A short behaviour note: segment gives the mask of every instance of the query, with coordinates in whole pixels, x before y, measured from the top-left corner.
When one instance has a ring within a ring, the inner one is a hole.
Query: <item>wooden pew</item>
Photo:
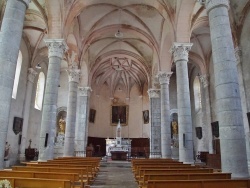
[[[64,180],[46,179],[29,178],[9,177],[0,177],[0,180],[8,179],[6,180],[10,181],[10,183],[13,188],[50,188],[71,188],[71,184],[69,180]]]
[[[42,163],[37,164],[31,163],[27,163],[26,166],[35,167],[50,167],[63,168],[67,167],[74,168],[87,168],[89,173],[89,177],[92,181],[93,180],[95,176],[96,178],[97,173],[95,169],[94,170],[92,165],[86,165],[70,164],[64,164],[64,163],[62,164],[58,163],[58,164]]]
[[[85,184],[89,185],[91,180],[90,179],[88,175],[88,172],[86,168],[71,168],[63,167],[65,168],[48,167],[37,167],[19,166],[12,166],[12,170],[15,171],[28,171],[45,172],[62,173],[77,173],[79,174],[81,186],[83,187],[84,183]]]
[[[250,180],[248,179],[236,179],[224,180],[220,180],[216,179],[216,180],[171,180],[149,180],[147,184],[147,188],[250,188]]]
[[[79,180],[79,174],[75,173],[61,173],[43,172],[25,171],[20,171],[4,170],[0,170],[0,177],[13,177],[28,178],[32,178],[49,179],[61,179],[70,180],[73,188],[75,187],[75,182],[76,184]]]
[[[147,182],[151,180],[190,180],[207,179],[231,179],[231,173],[193,173],[181,174],[177,173],[175,174],[148,174],[144,175],[143,180],[139,182],[139,187],[147,188]]]
[[[156,168],[160,169],[163,168],[168,169],[166,168],[173,169],[197,169],[201,167],[197,166],[193,166],[185,164],[178,164],[174,165],[164,164],[158,165],[160,164],[155,165],[149,164],[150,165],[145,165],[137,166],[137,167],[134,171],[135,178],[138,174],[139,174],[140,170],[147,169],[151,169]]]
[[[88,165],[92,165],[96,172],[97,171],[98,173],[100,164],[98,161],[89,161],[85,160],[81,161],[83,160],[69,161],[65,161],[61,160],[59,161],[53,161],[41,162],[37,162],[43,164],[43,163],[50,164],[80,164],[84,165],[84,164]]]
[[[136,178],[137,181],[141,181],[143,180],[143,176],[147,174],[165,174],[169,173],[170,174],[177,173],[181,174],[186,173],[213,173],[213,169],[206,168],[202,169],[172,169],[167,169],[159,168],[161,169],[154,168],[156,169],[146,169],[140,170],[139,174]]]

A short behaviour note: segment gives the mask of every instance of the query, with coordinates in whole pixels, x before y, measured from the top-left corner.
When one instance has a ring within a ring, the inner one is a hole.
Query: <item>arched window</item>
[[[196,79],[195,77],[193,87],[194,93],[194,97],[195,107],[195,111],[197,112],[202,108],[201,101],[201,92],[200,85],[200,81],[198,76],[196,76]]]
[[[22,63],[22,55],[21,51],[19,51],[19,55],[18,56],[16,68],[15,75],[14,83],[13,87],[12,98],[16,99],[17,92],[19,80],[21,71]]]
[[[40,72],[39,75],[38,79],[36,92],[35,105],[34,107],[39,110],[43,109],[42,108],[42,105],[44,92],[45,80],[45,76],[43,72]]]

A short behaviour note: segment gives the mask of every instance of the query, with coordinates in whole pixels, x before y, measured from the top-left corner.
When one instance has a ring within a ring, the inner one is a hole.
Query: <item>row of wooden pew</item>
[[[139,188],[250,188],[250,179],[231,179],[231,173],[214,172],[214,170],[210,168],[188,164],[184,164],[180,162],[169,159],[132,159],[132,170],[134,174],[135,180],[137,181]]]
[[[0,171],[0,180],[6,179],[10,181],[12,187],[39,188],[47,188],[51,187],[56,188],[81,188],[88,187],[94,180],[99,170],[99,166],[101,158],[87,157],[64,157],[62,158],[58,158],[53,160],[49,160],[45,162],[40,162],[36,161],[32,162],[24,162],[25,166],[12,166],[12,169],[6,169]]]

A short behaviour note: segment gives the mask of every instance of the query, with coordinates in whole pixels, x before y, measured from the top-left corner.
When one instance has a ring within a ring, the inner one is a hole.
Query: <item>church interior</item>
[[[210,168],[218,169],[223,173],[231,173],[231,178],[249,178],[250,160],[250,67],[249,63],[250,55],[250,0],[101,0],[0,0],[0,169],[9,168],[26,161],[48,161],[62,157],[76,157],[111,160],[131,160],[134,168],[140,164],[139,159],[165,160],[167,164],[169,159],[185,164],[205,164]]]

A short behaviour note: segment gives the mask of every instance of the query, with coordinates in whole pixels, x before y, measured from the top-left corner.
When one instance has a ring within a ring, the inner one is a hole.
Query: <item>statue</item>
[[[178,125],[176,121],[172,121],[172,131],[173,135],[177,135],[178,133]]]
[[[63,133],[64,135],[65,131],[66,122],[63,118],[62,116],[59,121],[59,131],[57,132],[62,133]]]
[[[9,142],[6,142],[5,147],[4,160],[7,161],[9,157],[10,144],[7,143]]]

